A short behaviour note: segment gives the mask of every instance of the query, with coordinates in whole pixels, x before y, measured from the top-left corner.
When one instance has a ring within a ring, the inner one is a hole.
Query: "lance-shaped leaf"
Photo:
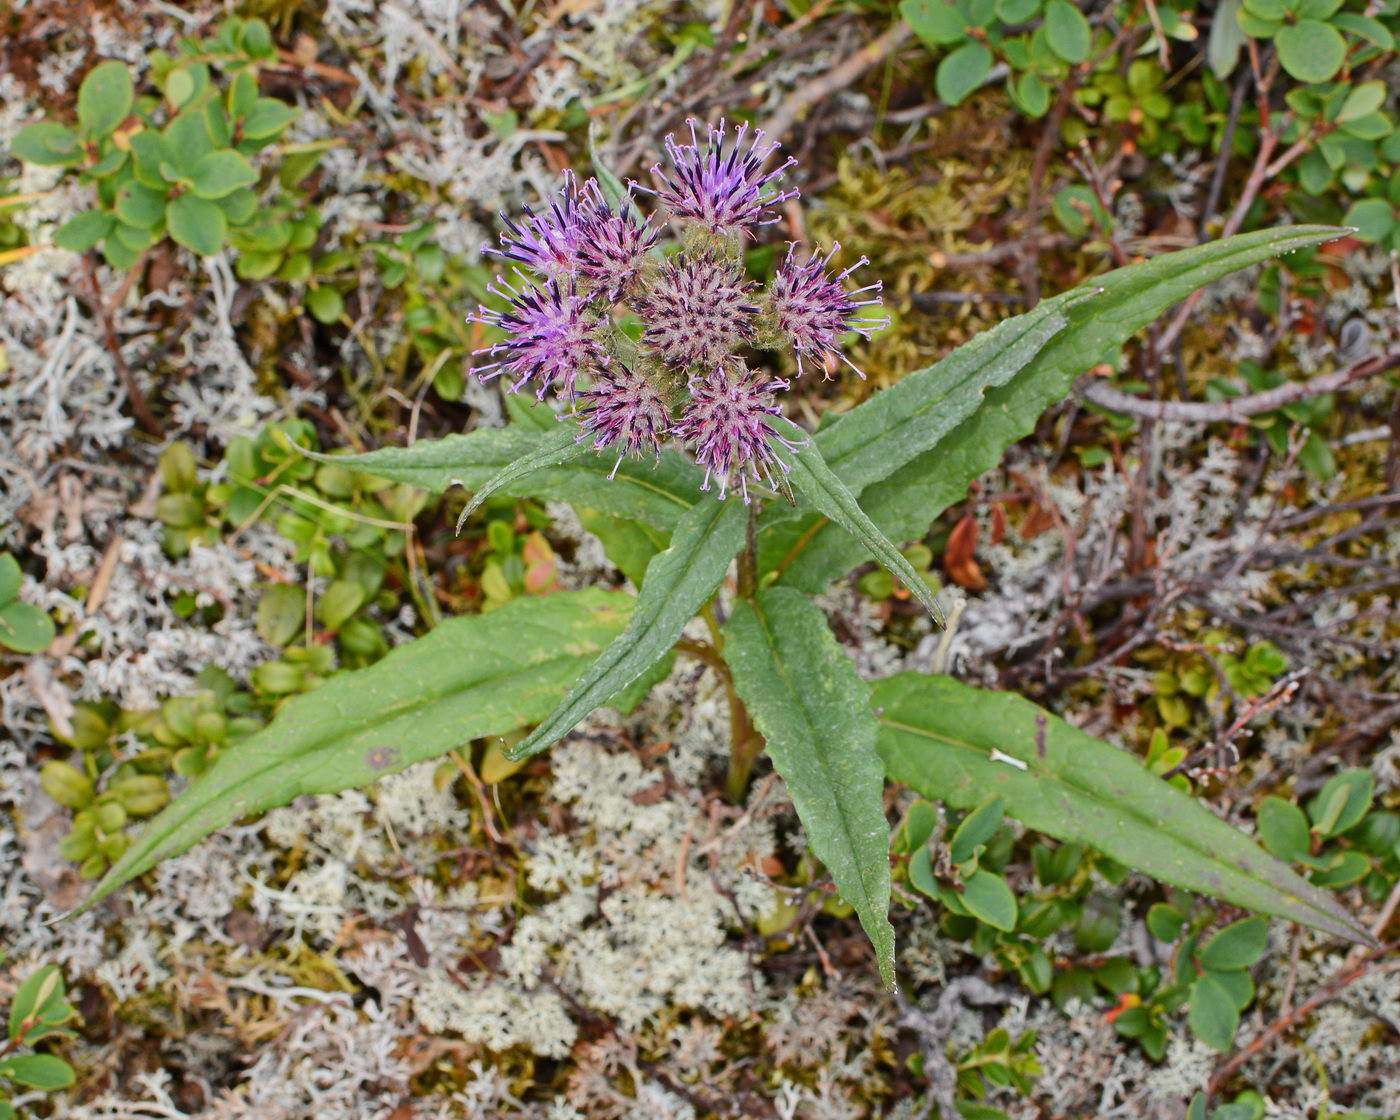
[[[875,746],[877,723],[870,705],[870,690],[834,638],[821,611],[802,594],[782,587],[759,591],[754,602],[738,602],[725,630],[724,656],[731,668],[734,684],[765,744],[777,772],[785,781],[812,850],[831,873],[840,896],[854,908],[875,949],[883,981],[894,988],[894,931],[887,917],[891,891],[888,824],[883,809],[883,771]]]
[[[1081,842],[1155,878],[1259,912],[1295,921],[1353,941],[1370,941],[1367,931],[1324,891],[1306,881],[1182,791],[1147,771],[1133,755],[1084,733],[1019,696],[976,689],[946,677],[907,673],[876,682],[873,690],[880,723],[878,746],[890,778],[960,809],[971,809],[992,797],[1005,798],[1006,812],[1034,829],[1063,840]]]
[[[532,733],[509,753],[514,760],[544,750],[560,739],[589,714],[618,693],[668,653],[688,623],[718,589],[730,564],[743,542],[748,508],[738,501],[707,501],[696,504],[677,522],[668,547],[650,560],[630,622],[622,633],[582,675],[561,704]]]
[[[922,535],[945,508],[963,498],[972,480],[998,464],[1006,447],[1031,432],[1043,411],[1068,393],[1076,377],[1102,360],[1114,357],[1124,342],[1194,290],[1237,271],[1279,255],[1335,239],[1345,231],[1319,225],[1262,230],[1171,253],[1096,277],[1085,286],[1101,290],[1092,299],[1061,308],[1070,324],[1053,337],[1009,383],[988,389],[984,401],[965,419],[917,457],[857,491],[863,509],[892,541],[905,541]],[[782,583],[817,593],[865,559],[863,546],[817,516],[778,512],[760,539],[760,567],[780,571]],[[852,410],[840,423],[851,424],[884,394]],[[829,452],[823,431],[814,438]],[[840,462],[832,462],[836,474],[844,476]]]
[[[502,487],[512,495],[577,503],[610,515],[629,518],[669,532],[679,517],[697,501],[703,472],[674,450],[666,450],[657,466],[652,461],[624,460],[610,481],[614,458],[589,455],[554,466],[543,467]],[[502,429],[482,429],[437,440],[421,440],[406,448],[386,448],[362,454],[329,458],[337,465],[441,493],[458,483],[475,491],[521,458],[539,453],[557,437],[553,434],[516,425]]]
[[[582,456],[588,448],[579,442],[577,426],[569,425],[556,432],[542,433],[543,439],[538,449],[520,457],[498,471],[478,487],[460,515],[456,525],[456,531],[459,535],[463,525],[471,513],[481,506],[493,493],[526,476],[544,468],[556,466]]]
[[[303,793],[329,793],[360,786],[483,737],[501,735],[543,718],[595,657],[623,630],[634,600],[626,594],[594,589],[513,600],[492,613],[445,621],[427,635],[397,649],[368,668],[338,674],[312,693],[290,699],[267,727],[221,753],[189,789],[149,823],[84,904],[85,909],[136,876],[238,818],[288,803]]]
[[[861,542],[890,572],[898,577],[941,626],[943,617],[931,590],[904,556],[863,511],[848,487],[832,470],[823,457],[818,445],[811,440],[796,453],[775,438],[769,443],[776,454],[788,464],[790,482],[822,514]]]

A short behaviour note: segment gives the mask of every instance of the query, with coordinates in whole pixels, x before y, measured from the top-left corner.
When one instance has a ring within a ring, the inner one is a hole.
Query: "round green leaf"
[[[226,233],[226,220],[223,212],[215,203],[191,194],[183,194],[172,200],[166,208],[166,221],[171,236],[178,243],[201,255],[207,256],[215,254],[222,248]]]
[[[1267,947],[1268,929],[1266,918],[1255,917],[1235,922],[1216,933],[1199,951],[1198,955],[1201,965],[1212,970],[1236,970],[1251,967],[1262,955]]]
[[[22,584],[22,573],[18,563],[10,553],[0,553],[0,606],[15,599]]]
[[[343,298],[338,290],[330,286],[322,285],[307,292],[303,300],[308,311],[317,321],[327,325],[333,324],[339,321],[344,311]]]
[[[83,252],[93,247],[110,231],[113,221],[111,215],[98,209],[80,214],[66,222],[54,233],[54,244],[61,248],[76,252]]]
[[[946,0],[903,0],[899,9],[905,21],[919,38],[932,45],[949,45],[962,42],[966,37],[966,20],[954,5]]]
[[[1308,808],[1309,814],[1318,833],[1325,837],[1332,837],[1347,831],[1361,821],[1370,807],[1374,788],[1374,778],[1370,771],[1358,768],[1344,771],[1333,776],[1316,796],[1310,800]]]
[[[949,106],[957,106],[970,94],[982,85],[991,69],[993,58],[991,51],[984,45],[978,42],[968,42],[948,54],[940,63],[935,76],[935,85],[938,96]]]
[[[1338,122],[1348,122],[1372,114],[1383,105],[1388,92],[1386,82],[1374,80],[1357,84],[1348,93],[1337,118]]]
[[[1368,198],[1359,201],[1352,205],[1343,220],[1344,225],[1356,227],[1358,239],[1372,243],[1379,243],[1388,235],[1395,222],[1395,208],[1386,199]]]
[[[359,584],[349,580],[339,579],[331,582],[317,604],[317,614],[321,621],[331,630],[338,630],[345,622],[349,620],[365,601],[365,591]]]
[[[971,812],[962,820],[953,837],[950,848],[950,856],[954,864],[964,863],[974,855],[978,847],[986,843],[1000,827],[1004,817],[1005,803],[1004,798],[994,798]]]
[[[23,1054],[0,1059],[0,1075],[27,1087],[43,1090],[54,1090],[73,1085],[75,1078],[74,1070],[62,1059],[46,1054]]]
[[[1207,974],[1200,977],[1193,986],[1189,1010],[1189,1023],[1196,1037],[1214,1049],[1223,1053],[1231,1049],[1239,1021],[1239,1012],[1232,994],[1217,978]]]
[[[1050,93],[1048,87],[1037,75],[1028,72],[1017,76],[1014,88],[1016,96],[1022,107],[1031,117],[1042,117],[1050,105]]]
[[[1091,44],[1091,34],[1088,22],[1082,12],[1068,0],[1049,0],[1046,8],[1044,26],[1048,43],[1055,54],[1067,63],[1078,64],[1088,60]]]
[[[166,199],[164,191],[151,188],[133,179],[125,184],[118,190],[115,210],[119,219],[128,225],[141,229],[152,229],[162,221],[165,215]]]
[[[1388,52],[1394,49],[1395,44],[1394,37],[1388,28],[1373,18],[1355,13],[1343,12],[1335,15],[1330,22],[1335,26],[1348,31]]]
[[[190,169],[194,193],[204,199],[220,199],[240,189],[249,187],[257,181],[257,173],[245,157],[230,149],[210,151],[198,159]]]
[[[1330,81],[1341,68],[1346,56],[1346,46],[1341,34],[1332,26],[1315,19],[1304,19],[1279,30],[1274,39],[1281,65],[1291,76],[1300,81],[1314,83]]]
[[[37,607],[27,603],[15,600],[0,608],[0,644],[20,653],[36,653],[48,647],[55,635],[55,627],[48,615]]]
[[[1153,904],[1147,913],[1146,922],[1149,931],[1156,940],[1169,944],[1175,941],[1180,934],[1187,916],[1174,906],[1168,903],[1159,902]]]
[[[167,76],[164,87],[164,92],[167,100],[171,106],[178,109],[187,103],[195,92],[195,80],[189,69],[185,68],[172,70]]]
[[[1307,821],[1302,810],[1288,801],[1275,797],[1268,797],[1261,803],[1257,817],[1259,836],[1265,848],[1276,857],[1287,862],[1293,862],[1310,853],[1311,838]]]
[[[302,629],[305,623],[306,605],[305,591],[298,585],[287,583],[276,583],[266,590],[259,601],[256,613],[256,628],[260,637],[271,646],[281,647],[288,645]]]
[[[86,76],[80,86],[78,100],[78,117],[83,133],[92,136],[104,136],[110,134],[130,112],[134,102],[133,82],[127,64],[116,60],[109,60],[94,67]]]
[[[15,137],[10,148],[10,154],[17,158],[30,163],[47,166],[60,166],[78,162],[81,158],[76,135],[70,130],[57,122],[40,121],[23,127]]]
[[[1003,878],[984,869],[979,869],[963,881],[964,890],[959,897],[967,910],[980,920],[998,929],[1009,932],[1015,929],[1018,911],[1015,896]]]
[[[1350,850],[1338,855],[1332,865],[1314,873],[1310,880],[1316,885],[1332,889],[1339,889],[1357,882],[1366,876],[1371,870],[1371,861],[1364,853],[1354,850]]]
[[[275,136],[299,115],[299,109],[272,98],[259,98],[243,123],[242,132],[244,137],[257,140]]]

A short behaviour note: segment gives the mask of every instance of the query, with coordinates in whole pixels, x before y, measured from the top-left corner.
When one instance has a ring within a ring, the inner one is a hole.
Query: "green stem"
[[[754,727],[744,704],[735,690],[731,673],[726,673],[726,687],[731,719],[731,752],[727,781],[727,793],[731,800],[741,804],[744,800],[752,768],[765,745],[763,737]],[[738,559],[737,593],[742,598],[753,600],[757,590],[757,559],[756,506],[750,505],[745,545]]]

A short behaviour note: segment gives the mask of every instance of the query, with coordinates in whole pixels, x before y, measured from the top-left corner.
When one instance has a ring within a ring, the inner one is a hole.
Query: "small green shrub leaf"
[[[344,298],[338,289],[330,285],[322,284],[309,289],[304,296],[304,305],[313,318],[324,325],[332,325],[339,322],[344,313]]]
[[[249,139],[260,140],[274,137],[299,116],[300,110],[279,100],[270,98],[259,98],[242,123],[242,134]]]
[[[1239,1010],[1231,993],[1217,977],[1207,974],[1200,977],[1193,986],[1189,1006],[1189,1023],[1197,1038],[1219,1052],[1228,1052],[1232,1047],[1240,1016]]]
[[[1256,963],[1266,950],[1268,941],[1268,924],[1265,918],[1255,917],[1232,923],[1213,935],[1198,952],[1200,963],[1208,969],[1219,971],[1245,969]]]
[[[0,553],[0,605],[10,602],[16,598],[22,585],[22,571],[16,559],[10,553]]]
[[[935,87],[938,95],[948,106],[957,106],[984,83],[990,72],[994,59],[990,49],[980,42],[967,42],[955,49],[941,60],[935,75]]]
[[[54,234],[54,244],[60,248],[76,252],[84,252],[93,247],[109,233],[115,221],[110,214],[100,210],[94,210],[79,214],[65,222]]]
[[[962,864],[971,858],[978,847],[986,843],[1000,827],[1004,817],[1005,799],[998,797],[991,800],[969,813],[962,821],[954,834],[950,847],[950,856],[954,864]]]
[[[900,12],[905,21],[920,39],[933,46],[951,45],[962,42],[966,37],[967,21],[954,4],[944,0],[901,0]]]
[[[1359,823],[1364,817],[1371,804],[1374,786],[1374,777],[1369,770],[1351,769],[1333,776],[1309,802],[1308,809],[1314,827],[1322,837],[1332,837],[1347,831]]]
[[[73,1084],[75,1080],[74,1069],[61,1059],[49,1054],[20,1054],[0,1059],[0,1076],[31,1088],[49,1091],[64,1088]]]
[[[668,547],[650,561],[628,627],[578,679],[566,698],[527,738],[507,753],[514,760],[543,750],[559,740],[592,711],[607,702],[669,652],[687,624],[716,592],[743,541],[748,509],[739,501],[706,501],[693,506],[677,523]]]
[[[146,230],[153,229],[164,219],[166,210],[166,192],[149,187],[134,179],[122,185],[117,192],[115,211],[118,218],[127,225]]]
[[[88,908],[136,876],[236,819],[287,803],[304,793],[330,793],[360,786],[480,738],[505,734],[546,716],[573,682],[622,630],[635,601],[629,595],[594,589],[515,599],[491,613],[448,620],[423,637],[398,648],[368,668],[340,673],[309,695],[290,698],[267,727],[223,751],[190,788],[149,823],[82,906]]]
[[[1302,810],[1288,801],[1275,797],[1267,797],[1260,805],[1257,816],[1258,834],[1265,848],[1276,857],[1286,862],[1295,862],[1310,854],[1311,838],[1307,820]]]
[[[49,166],[61,166],[78,162],[81,158],[76,135],[70,130],[57,122],[39,121],[26,126],[18,132],[11,145],[10,152],[16,158],[35,164]]]
[[[134,101],[134,89],[130,70],[125,62],[109,60],[94,67],[84,78],[79,88],[78,101],[78,116],[81,129],[87,136],[102,137],[112,133],[131,111]]]
[[[935,804],[924,799],[917,799],[909,808],[892,844],[892,850],[899,854],[911,854],[925,846],[938,822],[938,810]]]
[[[855,910],[876,951],[881,975],[888,988],[894,985],[894,932],[887,915],[892,890],[888,854],[889,826],[884,815],[882,767],[875,749],[876,723],[869,701],[869,689],[837,642],[820,610],[801,593],[779,587],[760,591],[753,603],[740,601],[726,627],[724,655],[733,673],[734,685],[766,743],[776,771],[784,779],[814,854],[826,865],[842,898]]]
[[[197,160],[190,169],[193,192],[201,198],[212,200],[220,199],[241,188],[246,188],[257,182],[257,172],[245,157],[230,149],[221,149],[208,152]]]
[[[183,194],[170,201],[166,208],[166,221],[171,236],[178,243],[200,255],[211,256],[218,253],[223,246],[227,227],[225,215],[215,203],[191,194]]]
[[[1316,19],[1303,19],[1280,29],[1273,38],[1280,63],[1290,75],[1301,82],[1318,83],[1330,81],[1340,70],[1346,57],[1346,44],[1341,34],[1331,25]]]
[[[0,607],[0,644],[19,653],[35,653],[46,649],[55,637],[55,626],[50,617],[38,607],[18,600],[14,600]]]
[[[873,695],[882,725],[878,744],[889,775],[926,797],[939,798],[958,808],[971,808],[994,796],[1005,798],[1007,814],[1046,834],[1091,845],[1112,858],[1161,880],[1259,912],[1296,921],[1353,941],[1371,941],[1363,926],[1338,906],[1335,900],[1259,849],[1252,840],[1216,817],[1192,797],[1148,772],[1134,756],[1080,731],[1018,696],[973,688],[946,677],[907,673],[876,682]]]
[[[979,868],[965,879],[960,897],[962,903],[973,916],[993,927],[1008,932],[1015,929],[1018,913],[1017,903],[1013,892],[1002,877],[983,868]]]
[[[1084,62],[1088,59],[1091,46],[1091,31],[1087,19],[1078,7],[1066,0],[1047,0],[1044,24],[1047,40],[1052,51],[1064,61],[1074,65]]]

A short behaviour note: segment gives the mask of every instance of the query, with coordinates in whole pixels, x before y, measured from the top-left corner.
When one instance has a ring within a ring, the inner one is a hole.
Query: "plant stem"
[[[725,680],[731,720],[731,751],[727,782],[727,793],[731,800],[737,803],[743,802],[753,765],[764,746],[763,737],[754,727],[744,704],[734,687],[732,673],[726,671]],[[755,597],[757,589],[757,571],[756,508],[750,504],[745,545],[738,558],[737,592],[740,597],[751,600]]]
[[[737,594],[742,598],[752,600],[756,594],[757,586],[756,508],[751,503],[748,508],[748,521],[745,544],[738,557]]]

